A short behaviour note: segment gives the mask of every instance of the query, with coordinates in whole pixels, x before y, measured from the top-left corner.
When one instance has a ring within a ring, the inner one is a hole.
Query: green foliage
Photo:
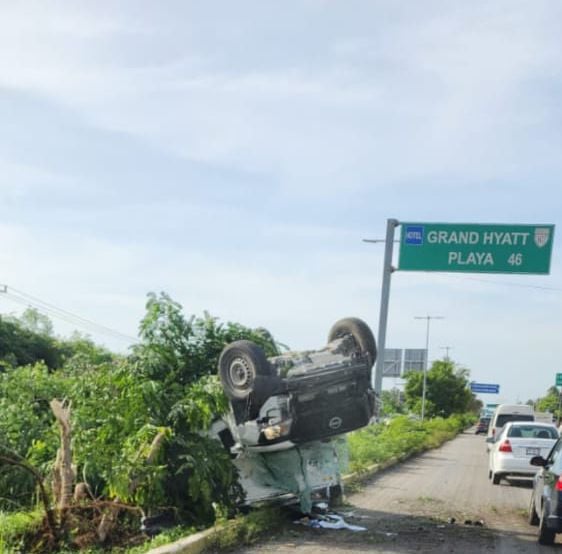
[[[47,472],[55,458],[58,440],[58,435],[53,423],[53,419],[49,406],[49,401],[54,398],[64,396],[66,388],[64,381],[58,374],[52,374],[43,362],[34,365],[8,369],[0,375],[0,444],[24,457],[43,471]],[[35,489],[35,483],[30,475],[13,466],[0,466],[0,509],[9,510],[19,507],[32,507]]]
[[[202,522],[213,521],[215,513],[214,505],[222,505],[227,511],[232,510],[235,504],[242,499],[243,492],[238,482],[238,475],[235,466],[231,463],[229,455],[219,442],[197,434],[192,434],[188,436],[179,437],[171,444],[167,454],[168,458],[169,478],[165,483],[166,496],[183,514],[188,516],[191,521]]]
[[[130,503],[142,506],[164,505],[166,501],[163,483],[167,467],[164,455],[166,449],[162,446],[155,448],[159,441],[163,444],[171,438],[171,430],[167,428],[159,428],[152,425],[146,424],[133,434],[127,437],[124,442],[118,458],[111,470],[109,494]]]
[[[391,390],[386,390],[382,391],[381,398],[382,405],[381,406],[381,416],[387,416],[397,414],[404,413],[405,406],[401,398],[401,393],[399,389],[395,388]]]
[[[31,512],[4,513],[0,511],[0,551],[4,554],[14,554],[22,552],[24,547],[23,540],[26,535],[35,533],[40,529],[44,514],[39,510],[35,510]]]
[[[157,387],[146,381],[139,381],[130,363],[123,361],[116,364],[103,364],[80,374],[68,368],[67,385],[67,397],[72,401],[72,415],[74,459],[79,468],[79,475],[85,474],[96,494],[105,494],[111,496],[115,490],[123,491],[120,485],[122,474],[130,468],[130,462],[127,458],[127,441],[133,440],[147,425],[154,424],[152,404],[158,402]]]
[[[6,368],[32,364],[42,361],[51,369],[60,367],[62,360],[61,354],[56,345],[55,340],[49,336],[32,331],[21,324],[16,318],[0,316],[0,371]]]
[[[213,547],[213,551],[222,551],[239,547],[242,545],[248,545],[255,542],[266,533],[271,537],[272,533],[278,532],[286,521],[280,509],[276,507],[270,507],[252,511],[246,516],[240,516],[230,521],[215,537]]]
[[[187,386],[182,396],[171,408],[169,415],[169,419],[177,432],[186,432],[193,429],[207,430],[212,422],[217,416],[225,413],[228,408],[228,402],[223,392],[218,376],[214,375],[202,376],[198,381]]]
[[[251,340],[263,347],[267,355],[274,355],[278,353],[278,347],[269,334],[261,330],[253,330],[236,323],[222,324],[215,318],[205,313],[203,318],[184,318],[181,305],[174,301],[165,292],[158,295],[149,293],[145,316],[141,322],[139,331],[142,341],[133,351],[139,363],[139,369],[151,378],[163,382],[173,389],[188,384],[205,375],[215,374],[219,356],[225,345],[233,341],[244,339]]]
[[[36,309],[31,307],[26,309],[18,319],[21,327],[36,334],[49,337],[53,337],[53,325],[49,317],[41,313]]]
[[[405,416],[398,417],[385,424],[371,425],[347,435],[350,455],[350,467],[352,471],[360,471],[375,463],[381,463],[395,457],[402,457],[428,448],[437,446],[452,438],[469,424],[473,416],[456,414],[446,419],[436,418],[422,422]]]
[[[447,417],[455,413],[463,413],[469,410],[474,396],[468,388],[468,370],[456,367],[453,362],[447,360],[443,361],[437,360],[427,372],[426,387],[426,416],[431,417]],[[416,413],[421,413],[421,402],[423,386],[423,374],[419,372],[409,372],[406,376],[405,394],[407,406]]]
[[[121,359],[106,349],[97,345],[87,336],[74,332],[69,339],[62,339],[57,342],[58,347],[61,351],[66,369],[76,372],[86,371],[94,366],[110,363]]]
[[[0,372],[0,442],[19,454],[49,481],[59,442],[59,430],[48,403],[54,398],[67,401],[71,407],[72,447],[77,480],[86,480],[95,496],[108,500],[116,498],[136,505],[151,513],[164,506],[173,507],[185,523],[204,525],[214,521],[217,509],[228,514],[242,495],[237,473],[222,445],[204,436],[212,421],[227,409],[228,404],[216,373],[219,355],[226,344],[235,340],[248,339],[260,344],[268,355],[279,354],[279,347],[268,332],[262,329],[253,330],[236,323],[222,323],[207,314],[200,318],[184,316],[180,305],[163,293],[149,295],[146,314],[140,325],[141,340],[129,357],[117,356],[96,345],[87,337],[75,335],[69,339],[52,338],[47,322],[33,313],[27,314],[25,321],[0,319],[0,358],[4,359],[4,370]],[[36,484],[29,474],[11,466],[0,466],[0,509],[10,510],[34,507],[36,501]]]
[[[559,409],[560,403],[560,392],[556,386],[551,386],[547,391],[546,395],[536,400],[535,405],[535,410],[542,412],[550,412],[554,414],[558,420],[562,417],[562,413]]]

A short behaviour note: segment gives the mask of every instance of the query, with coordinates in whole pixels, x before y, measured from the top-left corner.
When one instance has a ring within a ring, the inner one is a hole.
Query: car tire
[[[492,479],[492,470],[489,470],[488,475],[488,479]]]
[[[227,345],[223,350],[219,359],[219,373],[225,394],[231,400],[251,400],[254,407],[262,404],[271,392],[270,382],[273,378],[273,371],[263,351],[257,344],[247,340],[240,340]]]
[[[535,526],[539,525],[540,519],[538,515],[537,514],[535,505],[534,494],[532,494],[529,507],[528,514],[528,523],[533,526]]]
[[[352,335],[359,352],[364,355],[368,355],[370,367],[372,367],[376,359],[377,355],[376,341],[372,332],[368,325],[360,319],[356,318],[346,318],[338,321],[331,327],[328,337],[328,343],[336,339],[341,338],[347,335]]]
[[[556,532],[548,528],[546,524],[546,512],[544,505],[541,512],[541,516],[539,521],[538,536],[538,540],[539,544],[546,545],[550,545],[554,544]]]
[[[502,477],[502,475],[498,473],[492,473],[492,483],[495,485],[499,485]]]

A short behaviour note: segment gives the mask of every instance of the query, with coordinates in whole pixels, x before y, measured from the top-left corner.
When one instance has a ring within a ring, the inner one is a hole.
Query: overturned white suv
[[[219,359],[219,372],[225,393],[230,401],[231,411],[212,425],[211,435],[219,440],[230,453],[239,471],[240,482],[245,492],[245,504],[280,498],[298,498],[302,512],[311,512],[314,497],[336,503],[343,493],[341,477],[347,468],[347,446],[341,435],[367,425],[374,414],[375,398],[371,383],[371,370],[377,355],[375,339],[368,325],[357,318],[346,318],[334,324],[328,335],[328,344],[318,351],[290,352],[267,359],[261,347],[250,341],[236,341],[225,347]]]
[[[356,318],[346,318],[335,323],[329,332],[327,345],[318,351],[290,352],[267,359],[261,347],[250,341],[236,341],[225,347],[219,359],[219,375],[232,409],[228,421],[230,446],[246,447],[258,451],[271,451],[291,448],[292,446],[336,436],[367,425],[374,413],[375,405],[374,391],[371,386],[371,370],[377,355],[374,336],[366,323]]]

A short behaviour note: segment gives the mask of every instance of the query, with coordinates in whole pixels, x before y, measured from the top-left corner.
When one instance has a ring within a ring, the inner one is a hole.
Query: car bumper
[[[531,466],[529,462],[530,459],[510,458],[502,458],[504,459],[497,460],[493,469],[495,473],[500,473],[508,475],[532,476],[536,475],[540,468],[535,466]]]

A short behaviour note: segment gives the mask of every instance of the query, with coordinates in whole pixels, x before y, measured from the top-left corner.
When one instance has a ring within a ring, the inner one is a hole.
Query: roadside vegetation
[[[174,520],[197,529],[212,524],[218,514],[232,513],[242,494],[235,470],[225,450],[204,434],[213,419],[228,406],[216,375],[218,356],[226,343],[246,338],[260,344],[269,356],[278,353],[277,346],[267,331],[250,329],[236,323],[222,323],[210,316],[185,318],[181,306],[165,294],[149,294],[145,314],[139,326],[139,342],[128,356],[116,356],[79,335],[67,340],[54,337],[47,318],[29,309],[20,320],[12,317],[0,318],[0,544],[5,552],[50,552],[63,548],[84,549],[91,546],[132,545],[147,537],[139,531],[141,517],[168,510]]]
[[[372,465],[384,463],[394,458],[403,458],[430,448],[434,448],[451,439],[476,420],[475,414],[456,414],[446,418],[437,417],[423,422],[404,415],[392,419],[387,422],[369,426],[349,434],[348,439],[350,458],[350,471],[355,472],[362,472]]]
[[[562,421],[561,394],[557,386],[550,386],[545,395],[534,400],[531,399],[527,401],[527,404],[533,406],[536,412],[543,412],[551,413],[556,421],[559,423]]]
[[[30,309],[20,317],[0,316],[0,525],[0,551],[6,553],[117,551],[137,554],[233,516],[243,493],[238,483],[236,471],[223,447],[204,435],[213,419],[228,408],[215,370],[222,347],[235,340],[248,339],[260,344],[268,356],[279,354],[279,346],[265,329],[251,329],[237,323],[223,323],[207,314],[186,318],[180,305],[165,294],[150,294],[146,303],[146,313],[139,326],[139,340],[128,355],[115,355],[80,334],[65,340],[55,336],[49,319]],[[351,470],[359,471],[393,457],[405,456],[436,445],[453,436],[468,423],[467,416],[453,415],[475,409],[474,398],[467,388],[468,372],[445,360],[434,364],[428,374],[426,413],[431,417],[424,422],[399,414],[419,412],[421,392],[420,374],[409,374],[404,396],[392,392],[383,394],[383,411],[392,418],[349,435]],[[272,516],[264,514],[232,523],[229,540],[250,541]],[[178,526],[149,541],[140,530],[141,518],[164,513]]]

